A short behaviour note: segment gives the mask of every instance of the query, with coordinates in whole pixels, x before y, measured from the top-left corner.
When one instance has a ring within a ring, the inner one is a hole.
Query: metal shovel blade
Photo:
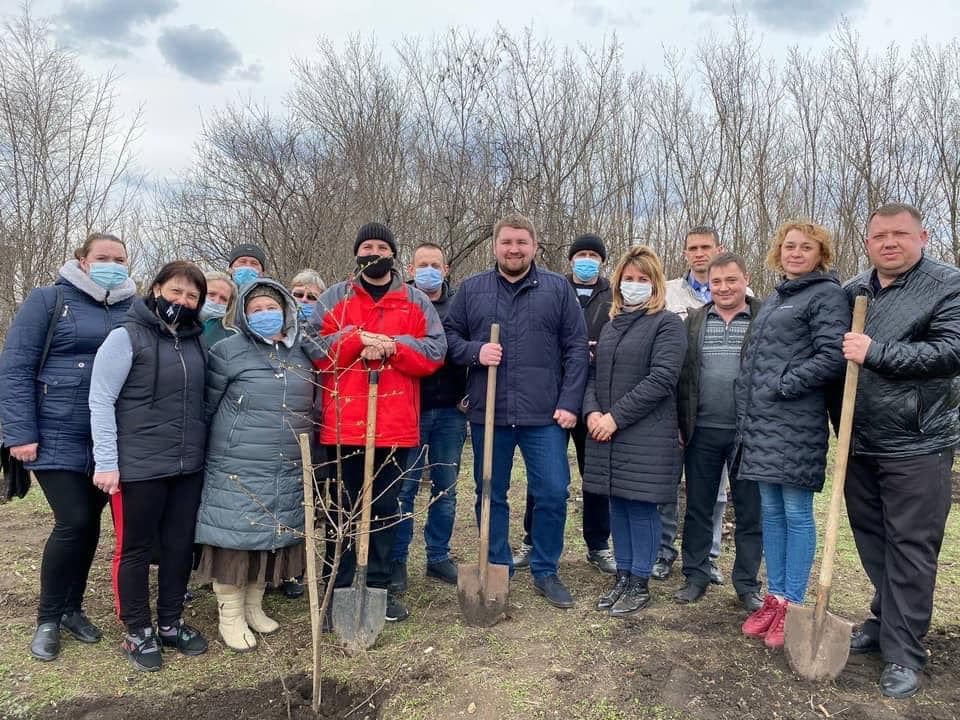
[[[815,608],[789,605],[784,628],[785,638],[784,650],[789,665],[793,671],[803,679],[813,681],[832,680],[839,676],[848,660],[853,623],[825,611],[819,629],[816,624]]]
[[[334,632],[350,654],[358,654],[372,647],[384,626],[388,592],[384,589],[351,586],[334,590],[332,601],[331,619]]]
[[[458,597],[461,613],[465,623],[473,627],[491,627],[506,616],[508,605],[509,579],[509,567],[504,565],[489,564],[487,568],[486,587],[482,585],[479,564],[460,564],[458,568]]]

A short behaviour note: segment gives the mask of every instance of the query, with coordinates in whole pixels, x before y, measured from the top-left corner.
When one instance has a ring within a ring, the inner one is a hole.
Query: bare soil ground
[[[460,623],[455,588],[424,578],[422,537],[418,529],[411,552],[410,588],[405,597],[413,615],[406,623],[386,627],[376,647],[363,658],[347,658],[330,635],[324,635],[323,718],[499,719],[504,718],[568,718],[576,720],[776,718],[864,720],[908,719],[943,720],[960,716],[960,518],[952,514],[944,546],[923,691],[910,701],[883,700],[876,685],[882,665],[880,657],[854,657],[836,682],[816,685],[796,679],[781,654],[739,634],[738,627],[746,615],[729,584],[711,590],[703,601],[687,608],[674,605],[669,595],[682,583],[678,572],[654,588],[654,603],[635,620],[613,620],[591,608],[610,580],[585,563],[576,479],[573,486],[561,574],[573,590],[578,605],[570,611],[554,610],[532,592],[528,573],[518,573],[511,586],[512,618],[486,631]],[[0,508],[0,717],[118,719],[308,718],[310,713],[310,632],[307,601],[268,595],[267,610],[283,624],[280,632],[263,639],[257,652],[240,655],[228,651],[216,637],[216,605],[210,589],[197,589],[186,614],[211,640],[211,650],[200,659],[165,654],[163,672],[145,675],[132,669],[118,652],[121,627],[113,616],[108,564],[112,539],[108,517],[92,575],[87,605],[88,615],[106,631],[103,642],[89,647],[65,637],[61,659],[48,665],[31,660],[27,648],[34,624],[39,559],[52,519],[37,487],[27,498]],[[847,528],[844,524],[831,610],[856,622],[865,618],[872,590],[862,572]],[[465,453],[454,547],[459,560],[475,558],[469,454]],[[514,538],[518,540],[524,490],[521,463],[513,490]],[[725,542],[721,566],[729,572],[733,542]],[[824,513],[828,492],[818,498],[818,513]]]

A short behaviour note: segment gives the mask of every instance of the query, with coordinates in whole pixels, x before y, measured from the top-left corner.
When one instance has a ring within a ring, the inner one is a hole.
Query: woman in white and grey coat
[[[198,573],[202,581],[212,581],[218,603],[220,636],[228,647],[241,652],[257,647],[254,632],[271,633],[280,626],[263,612],[262,601],[266,583],[280,585],[284,579],[300,575],[304,567],[302,466],[298,438],[300,433],[314,433],[314,370],[301,344],[297,304],[285,288],[270,279],[257,279],[240,291],[236,323],[240,332],[217,343],[210,351],[207,370],[206,407],[209,429],[203,493],[197,520],[196,542],[202,545]]]

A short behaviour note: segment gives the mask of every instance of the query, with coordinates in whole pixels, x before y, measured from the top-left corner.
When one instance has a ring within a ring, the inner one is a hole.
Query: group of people
[[[870,618],[852,635],[851,652],[882,652],[881,691],[904,698],[918,690],[940,549],[949,506],[953,449],[960,438],[960,271],[925,256],[927,233],[916,208],[893,202],[872,212],[864,241],[871,268],[843,285],[833,271],[830,232],[811,221],[786,221],[771,241],[766,263],[781,279],[765,301],[753,296],[744,258],[725,251],[714,228],[698,225],[683,238],[687,273],[668,282],[660,258],[650,246],[631,246],[604,277],[608,249],[595,233],[578,236],[570,246],[568,276],[537,266],[537,229],[523,215],[507,215],[493,229],[494,266],[450,288],[443,247],[421,242],[403,273],[393,233],[379,222],[362,226],[354,240],[355,273],[326,290],[314,271],[300,272],[288,289],[264,276],[267,260],[258,246],[240,245],[227,260],[227,271],[206,274],[183,260],[165,265],[141,298],[126,274],[126,247],[113,235],[91,235],[53,287],[36,289],[18,311],[0,359],[2,443],[36,474],[57,522],[43,554],[38,625],[30,650],[40,660],[58,656],[61,628],[89,643],[102,635],[82,611],[84,586],[99,535],[100,510],[110,498],[117,538],[113,569],[117,613],[128,629],[122,648],[138,669],[160,669],[162,645],[199,655],[208,642],[181,618],[188,577],[212,582],[219,609],[219,634],[227,646],[243,652],[279,626],[262,611],[263,590],[303,574],[301,432],[313,433],[321,479],[332,484],[340,517],[353,517],[363,484],[369,372],[379,371],[368,585],[388,590],[387,620],[402,621],[414,518],[425,517],[426,576],[455,585],[458,571],[450,553],[461,452],[469,430],[478,480],[484,455],[487,367],[496,366],[489,562],[531,570],[533,589],[555,607],[571,608],[575,599],[559,576],[570,480],[567,447],[572,436],[583,485],[583,531],[588,561],[614,578],[595,608],[615,617],[630,617],[651,603],[650,578],[666,579],[679,553],[684,579],[673,600],[692,604],[725,580],[717,564],[728,484],[736,518],[732,585],[748,614],[741,632],[780,648],[788,606],[803,603],[816,548],[813,497],[824,485],[830,418],[847,361],[862,366],[846,492],[849,517],[861,561],[875,589]],[[515,553],[510,544],[508,493],[516,448],[525,460],[527,491],[523,538]],[[333,587],[350,586],[355,572],[354,537],[345,536]],[[858,294],[871,298],[864,333],[850,332],[851,307]],[[156,630],[150,616],[147,579],[150,561],[160,564]],[[680,478],[687,489],[681,548],[676,550]],[[426,473],[431,495],[427,513],[416,514],[414,502]],[[767,589],[761,593],[760,564],[765,558]],[[501,325],[499,342],[490,342],[493,323]]]

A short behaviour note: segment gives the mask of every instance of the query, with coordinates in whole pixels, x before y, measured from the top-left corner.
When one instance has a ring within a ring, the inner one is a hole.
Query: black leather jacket
[[[960,371],[960,269],[923,257],[917,264],[886,287],[874,292],[872,283],[873,271],[868,271],[847,282],[845,289],[852,303],[857,295],[864,294],[871,298],[864,331],[872,340],[860,376],[855,414],[852,454],[889,457],[905,457],[930,454],[956,445],[960,439],[958,420],[960,389],[957,376]]]

